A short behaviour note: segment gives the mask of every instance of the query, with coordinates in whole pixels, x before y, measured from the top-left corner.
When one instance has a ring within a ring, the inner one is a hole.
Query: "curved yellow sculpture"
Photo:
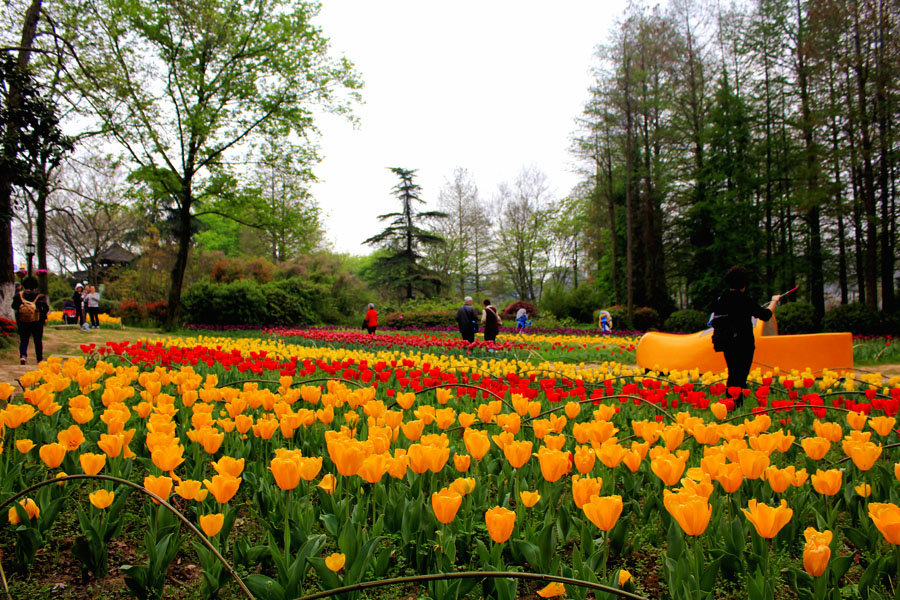
[[[804,370],[819,372],[825,369],[840,371],[853,368],[852,334],[848,332],[778,336],[774,315],[768,322],[757,321],[754,326],[755,350],[753,368],[759,367],[764,371],[778,367],[781,371]],[[727,370],[723,353],[714,351],[712,343],[712,328],[692,334],[673,334],[657,332],[648,332],[640,339],[636,352],[636,362],[641,368],[666,371],[698,369],[702,372],[722,372]]]

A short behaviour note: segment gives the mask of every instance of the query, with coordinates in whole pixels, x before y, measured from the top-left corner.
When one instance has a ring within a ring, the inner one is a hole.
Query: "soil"
[[[166,335],[155,330],[135,328],[82,330],[76,326],[60,326],[45,326],[43,338],[43,353],[45,359],[54,356],[83,356],[79,346],[83,344],[96,344],[101,347],[108,341],[122,342],[128,340],[132,341],[144,337],[166,337]],[[16,386],[19,378],[27,372],[34,369],[36,365],[33,345],[29,346],[28,365],[19,365],[18,336],[14,336],[14,344],[0,351],[0,380]]]

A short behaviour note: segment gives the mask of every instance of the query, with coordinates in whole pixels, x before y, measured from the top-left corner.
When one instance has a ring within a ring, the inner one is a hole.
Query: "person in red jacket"
[[[369,303],[367,312],[364,319],[364,324],[369,334],[375,334],[376,329],[377,325],[377,318],[378,314],[375,308],[373,303]]]

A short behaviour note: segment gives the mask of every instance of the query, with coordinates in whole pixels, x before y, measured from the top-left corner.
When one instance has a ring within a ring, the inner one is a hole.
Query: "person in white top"
[[[96,290],[94,286],[87,286],[84,301],[87,312],[90,319],[90,328],[96,329],[99,328],[99,319],[100,295]]]

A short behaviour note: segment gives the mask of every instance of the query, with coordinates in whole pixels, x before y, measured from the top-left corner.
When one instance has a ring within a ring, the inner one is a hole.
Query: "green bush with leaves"
[[[389,327],[404,328],[424,328],[444,326],[456,326],[455,309],[430,309],[426,310],[415,310],[407,311],[403,310],[391,313],[386,316],[383,321],[384,325]]]
[[[801,302],[793,302],[776,307],[775,316],[778,327],[778,333],[782,335],[815,333],[821,330],[815,316],[815,310],[812,304]]]
[[[594,322],[594,312],[605,303],[605,299],[600,291],[591,285],[584,284],[572,289],[566,289],[559,287],[551,288],[544,293],[541,302],[541,310],[551,313],[561,320],[569,319],[582,323],[589,323]]]
[[[829,332],[837,332],[848,331],[860,335],[875,335],[881,333],[881,320],[878,313],[860,302],[844,305],[839,305],[826,312],[822,321],[822,330]]]
[[[690,309],[674,311],[664,322],[664,330],[671,332],[679,332],[688,333],[700,331],[708,328],[709,315],[698,310]]]

